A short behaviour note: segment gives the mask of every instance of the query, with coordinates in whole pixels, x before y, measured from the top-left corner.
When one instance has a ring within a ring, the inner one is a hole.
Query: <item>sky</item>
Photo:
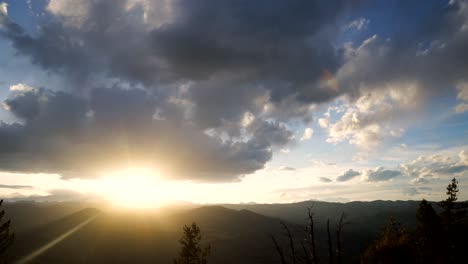
[[[175,201],[202,203],[283,203],[307,200],[342,202],[361,200],[442,200],[445,195],[445,188],[454,176],[459,180],[460,199],[468,199],[468,25],[468,1],[342,1],[158,0],[8,0],[0,3],[0,196],[14,200],[58,201],[102,199],[131,206],[156,206]]]

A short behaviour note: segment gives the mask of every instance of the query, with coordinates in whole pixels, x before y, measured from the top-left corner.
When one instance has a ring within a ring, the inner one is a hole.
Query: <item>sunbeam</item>
[[[15,262],[15,264],[24,264],[29,263],[36,258],[48,250],[61,242],[65,239],[85,226],[95,219],[98,215],[97,214],[95,215],[90,217],[84,221],[72,228],[68,231],[39,248],[35,250],[31,253],[22,258]]]

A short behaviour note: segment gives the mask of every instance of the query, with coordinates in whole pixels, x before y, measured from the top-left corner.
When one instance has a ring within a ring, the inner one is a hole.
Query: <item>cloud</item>
[[[8,13],[8,4],[4,2],[1,2],[0,5],[0,14],[6,16]]]
[[[329,178],[325,177],[319,177],[319,181],[327,183],[331,182],[333,181]]]
[[[315,103],[325,102],[339,95],[337,91],[325,89],[318,84],[323,70],[336,71],[343,56],[328,39],[341,27],[334,22],[350,5],[345,1],[321,2],[299,1],[293,4],[280,1],[269,2],[233,1],[221,2],[212,0],[194,1],[182,0],[177,1],[111,0],[84,1],[52,0],[47,3],[45,14],[51,18],[40,22],[38,31],[32,35],[5,15],[2,24],[5,28],[0,34],[11,42],[18,54],[27,57],[36,65],[50,73],[62,76],[68,85],[58,92],[46,88],[20,92],[16,87],[3,105],[19,119],[18,123],[0,125],[2,146],[0,161],[1,170],[58,173],[65,177],[93,177],[96,173],[134,160],[145,165],[156,163],[176,178],[216,181],[234,180],[263,168],[277,150],[286,149],[295,136],[286,123],[294,119],[308,122]],[[243,122],[246,112],[251,117],[248,123]]]
[[[30,86],[26,85],[27,84],[17,83],[19,84],[11,85],[9,88],[10,91],[19,92],[29,92],[34,90],[35,89]]]
[[[10,185],[0,184],[0,188],[7,189],[32,189],[33,187],[34,186],[26,185]]]
[[[33,195],[25,196],[27,195],[16,194],[10,195],[9,201],[24,201],[45,202],[73,202],[77,201],[84,202],[88,201],[89,202],[104,201],[103,197],[92,193],[82,193],[67,189],[57,189],[49,191],[49,194],[45,195]]]
[[[265,163],[271,159],[273,146],[281,146],[287,143],[292,134],[282,124],[260,121],[248,129],[254,135],[241,141],[223,140],[219,135],[208,135],[194,126],[175,119],[153,119],[157,106],[157,99],[144,90],[128,90],[115,87],[110,89],[101,88],[93,89],[87,100],[66,92],[38,89],[16,92],[3,103],[22,122],[13,124],[1,123],[0,128],[0,167],[8,171],[60,173],[63,177],[94,177],[101,173],[118,168],[128,162],[144,166],[155,166],[165,172],[167,177],[212,181],[229,181],[264,167]]]
[[[301,138],[300,139],[301,141],[308,140],[311,138],[314,132],[312,128],[306,128],[305,127],[304,132]]]
[[[4,27],[8,20],[7,16],[8,14],[8,4],[4,2],[0,2],[0,28],[1,30],[3,26]]]
[[[463,1],[457,1],[450,5],[442,4],[436,1],[429,1],[427,6],[441,11],[430,14],[420,19],[404,16],[400,17],[406,21],[418,27],[417,31],[407,28],[395,34],[391,29],[384,35],[379,32],[360,43],[344,43],[343,48],[347,58],[335,75],[341,88],[348,91],[347,96],[351,103],[351,107],[341,120],[331,127],[329,141],[334,143],[346,140],[350,143],[370,149],[377,146],[385,139],[394,137],[393,133],[387,132],[394,130],[398,136],[414,119],[415,114],[431,99],[446,93],[447,89],[454,90],[458,83],[466,78],[465,73],[468,69],[467,56],[459,56],[461,47],[468,45],[468,31],[463,29],[467,23],[468,19],[467,4]],[[381,102],[380,109],[375,109],[373,113],[365,112],[354,108],[365,96],[378,97],[386,93],[389,103]],[[402,9],[410,13],[417,13],[419,8],[415,4],[405,3],[392,11],[399,13]],[[456,111],[464,112],[466,107],[463,102],[457,106]]]
[[[330,122],[330,118],[332,109],[330,107],[323,115],[323,117],[318,119],[318,123],[321,128],[328,128]]]
[[[365,18],[359,18],[357,19],[352,21],[348,24],[345,26],[345,30],[348,30],[353,29],[359,31],[366,29],[368,25],[370,22],[370,20]]]
[[[414,196],[419,194],[419,193],[417,189],[413,187],[409,187],[411,188],[407,188],[404,190],[404,194],[411,196]]]
[[[368,170],[364,171],[364,178],[368,181],[372,182],[387,181],[399,176],[402,174],[399,170],[389,170],[382,168],[384,167],[380,167],[374,170]]]
[[[446,155],[438,154],[427,156],[420,156],[416,159],[408,163],[402,164],[401,163],[400,168],[403,174],[413,178],[412,183],[428,183],[431,179],[446,178],[468,175],[468,158],[467,151],[463,150],[458,153],[458,155]]]
[[[409,187],[403,190],[404,194],[410,196],[414,196],[423,194],[430,195],[432,190],[432,188],[428,187],[421,187],[417,188],[413,187]]]
[[[456,105],[455,110],[456,113],[463,113],[467,111],[468,111],[468,82],[462,82],[456,85],[458,91],[457,98],[458,99],[461,101],[460,103]]]
[[[290,153],[290,149],[286,148],[282,148],[281,150],[280,148],[280,152],[284,154],[286,154]]]
[[[334,44],[344,25],[340,22],[361,7],[346,1],[287,1],[147,0],[52,0],[47,2],[45,18],[38,22],[37,31],[31,34],[8,17],[6,3],[0,6],[0,36],[8,40],[19,56],[24,56],[45,72],[60,76],[68,87],[29,89],[16,85],[2,105],[19,120],[15,123],[0,123],[0,169],[9,171],[58,173],[65,177],[93,177],[97,173],[135,162],[144,166],[158,166],[173,178],[212,181],[232,181],[263,168],[275,152],[288,148],[295,142],[292,124],[298,121],[307,128],[318,106],[339,98],[346,101],[347,108],[335,123],[325,115],[319,126],[328,128],[328,142],[345,142],[368,149],[378,145],[386,138],[402,136],[406,125],[393,121],[398,117],[408,117],[429,98],[444,93],[465,77],[468,67],[463,51],[467,45],[468,35],[461,28],[468,20],[464,3],[456,3],[437,12],[415,18],[414,24],[418,31],[389,32],[390,38],[374,36],[360,43]],[[405,3],[390,11],[410,13],[418,11],[416,7]],[[328,72],[332,80],[340,85],[322,85],[322,72]],[[304,130],[305,139],[313,133]],[[368,24],[364,20],[352,27]]]
[[[277,169],[280,171],[296,171],[296,169],[292,167],[282,166]]]
[[[380,87],[397,82],[415,83],[420,87],[424,87],[424,91],[419,94],[423,96],[435,96],[446,91],[441,87],[450,87],[454,88],[457,83],[465,78],[464,73],[468,68],[465,56],[459,56],[459,50],[468,43],[468,32],[462,29],[468,20],[467,4],[463,1],[458,1],[452,5],[447,6],[436,1],[429,1],[427,7],[437,9],[441,11],[432,13],[420,19],[405,16],[401,18],[414,23],[420,29],[416,31],[408,28],[399,31],[396,35],[382,38],[378,34],[347,51],[350,59],[339,69],[337,76],[340,86],[349,89],[356,89],[367,90],[373,87]],[[411,13],[416,13],[420,7],[409,2],[397,7],[396,13],[402,10]],[[421,50],[426,50],[424,57],[420,55]]]
[[[30,37],[16,24],[9,22],[7,36],[21,54],[31,57],[33,62],[47,69],[69,75],[80,83],[101,72],[117,78],[143,83],[154,88],[154,84],[187,81],[228,80],[231,84],[236,81],[236,87],[244,85],[263,86],[275,104],[292,97],[293,101],[308,102],[322,102],[337,96],[335,92],[321,89],[317,83],[323,69],[336,70],[341,59],[339,54],[327,38],[339,29],[334,20],[350,5],[345,1],[320,2],[298,1],[294,4],[275,1],[270,3],[242,1],[230,1],[221,3],[213,0],[205,0],[195,3],[185,0],[173,1],[87,0],[83,1],[53,0],[48,3],[49,14],[55,17],[54,23],[42,24],[38,37]],[[170,17],[160,26],[154,26],[153,20],[163,16]],[[226,87],[223,92],[231,90]]]
[[[357,171],[351,169],[347,171],[344,174],[337,177],[336,180],[337,181],[341,182],[348,181],[356,177],[361,175],[361,173]]]
[[[410,112],[415,110],[418,101],[419,89],[415,84],[409,84],[403,83],[396,85],[391,85],[381,89],[372,91],[360,97],[355,101],[345,104],[346,111],[341,116],[339,120],[328,125],[328,135],[327,142],[336,143],[346,141],[363,149],[369,149],[377,147],[383,141],[387,138],[400,137],[404,130],[404,126],[400,123],[395,122],[395,120],[401,122],[399,118],[404,112],[406,117],[411,117]]]

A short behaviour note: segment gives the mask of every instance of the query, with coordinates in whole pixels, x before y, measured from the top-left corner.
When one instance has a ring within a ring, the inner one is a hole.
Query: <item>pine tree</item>
[[[173,260],[175,264],[207,264],[207,258],[210,252],[211,247],[208,244],[206,247],[202,248],[200,244],[201,240],[202,240],[200,228],[194,223],[189,226],[185,225],[183,228],[184,233],[182,237],[179,241],[182,246],[181,250],[177,259]]]
[[[459,192],[458,185],[458,181],[454,177],[451,181],[451,183],[447,186],[446,190],[447,190],[446,194],[448,195],[447,199],[444,200],[440,202],[441,207],[443,207],[449,214],[450,212],[450,210],[454,209],[455,205],[455,203],[457,200],[457,193]]]
[[[398,222],[390,218],[390,223],[385,227],[380,235],[374,243],[369,246],[361,257],[361,263],[378,263],[382,264],[391,263],[415,263],[414,258],[410,232]]]
[[[417,254],[419,263],[444,263],[444,255],[447,250],[447,247],[445,242],[446,238],[445,238],[440,217],[437,214],[430,203],[423,199],[420,204],[416,214],[417,222],[416,230],[414,234],[414,240]]]
[[[468,234],[468,217],[466,208],[468,207],[466,202],[457,202],[458,198],[457,196],[459,191],[458,186],[458,181],[454,177],[446,189],[447,198],[438,204],[445,209],[441,214],[441,218],[443,222],[445,237],[446,235],[446,242],[448,249],[446,256],[447,262],[456,263],[462,260],[465,261],[465,251],[463,250],[466,246],[466,237]]]
[[[5,216],[5,212],[3,209],[0,213],[0,260],[2,260],[7,250],[11,245],[13,242],[14,236],[15,235],[10,232],[10,220],[3,222],[3,217]],[[0,208],[1,206],[4,200],[0,200]]]

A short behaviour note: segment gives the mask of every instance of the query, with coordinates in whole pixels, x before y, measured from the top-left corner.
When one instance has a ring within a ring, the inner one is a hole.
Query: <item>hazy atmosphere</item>
[[[7,198],[60,201],[65,200],[102,199],[155,206],[172,201],[187,201],[200,203],[239,202],[288,202],[314,199],[324,201],[442,199],[446,182],[455,176],[459,177],[460,189],[467,190],[468,158],[468,3],[464,1],[342,1],[280,1],[98,0],[14,0],[0,3],[0,120],[0,194]],[[461,192],[465,200],[468,192]]]

